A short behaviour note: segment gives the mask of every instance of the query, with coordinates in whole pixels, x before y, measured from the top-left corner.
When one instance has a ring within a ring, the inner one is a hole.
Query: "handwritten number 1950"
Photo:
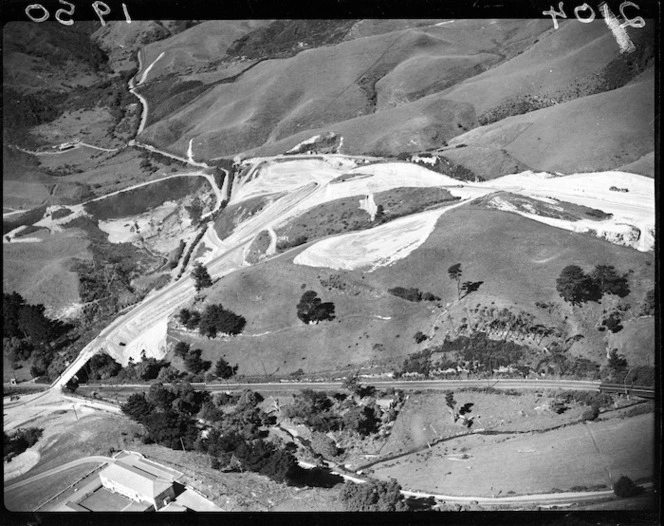
[[[57,10],[55,16],[56,20],[60,23],[67,26],[73,25],[74,21],[72,18],[76,8],[73,4],[64,0],[58,0],[60,4],[67,7],[66,9],[62,8]],[[46,21],[50,17],[50,13],[45,7],[40,4],[31,4],[25,8],[26,15],[34,22],[40,23]],[[106,26],[105,16],[111,13],[111,8],[105,3],[100,1],[96,1],[91,5],[101,22],[102,26]],[[131,21],[126,4],[122,2],[122,7],[126,22],[131,24]],[[69,16],[69,20],[62,17],[66,15]]]

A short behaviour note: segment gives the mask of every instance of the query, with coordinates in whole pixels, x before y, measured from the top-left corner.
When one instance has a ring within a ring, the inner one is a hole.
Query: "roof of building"
[[[147,500],[151,500],[158,496],[171,487],[173,483],[173,480],[164,479],[134,466],[117,462],[105,468],[100,474],[100,477],[105,478],[117,484],[134,491],[141,497]]]
[[[166,466],[148,460],[137,454],[132,454],[116,459],[116,464],[120,464],[133,466],[145,472],[166,480],[176,480],[183,475],[182,473]]]
[[[217,511],[225,511],[209,500],[190,488],[187,489],[177,496],[174,502],[196,512]]]

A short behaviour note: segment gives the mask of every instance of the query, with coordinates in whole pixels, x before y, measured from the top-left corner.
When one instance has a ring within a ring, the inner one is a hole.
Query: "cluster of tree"
[[[473,292],[477,291],[483,283],[483,281],[474,282],[470,281],[461,282],[463,272],[461,266],[461,262],[453,265],[448,268],[448,274],[451,279],[456,282],[457,286],[458,300],[462,299],[461,293],[464,292],[464,297]]]
[[[428,339],[427,335],[420,331],[419,331],[414,335],[414,339],[417,344],[421,343],[424,341],[428,340]]]
[[[430,292],[422,292],[417,288],[413,288],[395,287],[387,290],[388,292],[393,295],[412,302],[429,301],[437,301],[441,299],[440,297],[436,296]]]
[[[221,304],[211,304],[206,306],[202,313],[186,308],[181,309],[177,316],[180,323],[190,330],[194,330],[198,328],[200,334],[209,338],[214,338],[219,333],[223,334],[236,335],[242,332],[246,324],[246,320],[244,317],[224,308]]]
[[[264,428],[275,423],[275,418],[265,413],[258,405],[264,400],[259,393],[247,389],[238,396],[223,393],[212,399],[204,402],[198,416],[211,426],[206,436],[201,435],[195,444],[197,450],[208,454],[211,458],[211,467],[226,471],[251,471],[265,475],[276,481],[292,483],[301,477],[301,469],[291,451],[286,448],[281,448],[264,439],[265,433]]]
[[[111,357],[111,356],[104,352],[105,353],[99,353],[92,356],[87,365],[88,377],[93,380],[103,380],[117,376],[122,369],[122,366]]]
[[[212,365],[210,361],[205,361],[201,359],[202,351],[199,349],[192,349],[188,343],[179,341],[174,348],[174,354],[182,359],[187,370],[189,372],[195,375],[199,374],[210,369],[211,365]]]
[[[331,398],[324,392],[306,389],[295,395],[292,403],[282,407],[282,415],[295,421],[306,425],[314,431],[325,433],[330,431],[345,430],[358,433],[363,436],[367,436],[377,431],[381,421],[381,411],[373,400],[363,404],[357,402],[357,397],[349,397],[341,393],[337,393]]]
[[[294,247],[299,246],[307,242],[308,240],[307,236],[303,235],[300,235],[291,240],[278,240],[276,247],[277,251],[281,252]]]
[[[20,92],[8,86],[4,92],[5,100],[12,102],[3,108],[3,127],[6,140],[27,147],[35,147],[39,145],[35,137],[29,133],[29,129],[40,124],[54,120],[62,113],[63,109],[60,105],[65,100],[66,95],[43,91],[36,93],[28,93]]]
[[[603,379],[609,381],[617,383],[621,383],[625,381],[627,373],[629,372],[628,362],[624,355],[618,353],[618,349],[612,349],[609,353],[606,366],[603,371]]]
[[[278,20],[248,33],[235,41],[228,50],[227,54],[232,57],[245,57],[255,59],[260,59],[292,56],[298,53],[304,48],[312,48],[339,43],[346,35],[355,21],[338,19],[339,20]]]
[[[415,154],[404,152],[397,155],[397,159],[414,163],[434,171],[460,180],[478,182],[485,181],[482,177],[478,176],[469,169],[464,166],[455,163],[443,156],[430,154]],[[443,145],[446,146],[445,142]]]
[[[622,298],[629,294],[628,274],[619,274],[612,265],[597,265],[590,274],[586,274],[578,265],[567,265],[561,272],[556,281],[556,288],[562,298],[573,305],[579,305],[588,301],[599,301],[604,294],[613,294]]]
[[[121,407],[122,411],[129,417],[145,426],[147,433],[144,438],[145,443],[154,442],[172,449],[184,448],[189,450],[193,449],[198,435],[198,429],[195,424],[195,417],[201,409],[205,401],[209,400],[209,393],[205,391],[195,391],[189,383],[184,382],[167,387],[160,383],[156,383],[151,386],[147,395],[143,393],[131,395]]]
[[[297,306],[297,317],[306,324],[317,323],[322,321],[333,320],[335,317],[335,305],[331,302],[322,302],[315,291],[309,290],[303,294]]]
[[[141,359],[138,363],[130,356],[128,364],[117,373],[117,378],[121,380],[137,380],[148,381],[156,379],[163,381],[166,374],[171,368],[170,363],[163,359],[159,360],[153,357],[147,357],[144,350],[141,355]]]
[[[66,344],[65,337],[73,327],[57,320],[49,319],[45,314],[45,308],[43,304],[28,304],[24,298],[15,291],[10,294],[3,293],[3,352],[13,362],[32,359],[31,373],[34,378],[47,374],[55,356],[57,348],[62,344]]]
[[[16,292],[12,292],[11,294],[3,293],[3,338],[13,338],[28,339],[34,345],[49,344],[54,335],[55,325],[54,321],[45,316],[45,308],[43,304],[28,304],[24,298]]]
[[[176,280],[180,279],[184,273],[190,260],[194,250],[205,234],[207,230],[207,226],[204,224],[199,224],[199,230],[194,239],[190,244],[183,258],[182,266],[181,267]]]
[[[13,457],[22,453],[37,442],[43,433],[43,429],[39,428],[31,427],[18,430],[15,434],[9,435],[5,432],[3,432],[4,436],[3,443],[3,457],[6,462]]]
[[[388,482],[382,481],[371,481],[367,483],[359,484],[349,481],[345,483],[341,491],[340,497],[345,506],[348,511],[380,511],[385,512],[408,511],[408,506],[401,491],[401,487],[396,480],[392,479]]]
[[[193,225],[196,225],[200,222],[203,210],[203,205],[199,198],[195,197],[189,205],[185,207],[185,208],[189,215]],[[209,286],[212,284],[210,279],[210,285],[205,286]],[[209,280],[209,273],[207,277]],[[196,272],[196,266],[194,270]]]
[[[492,340],[483,332],[477,332],[469,336],[460,336],[455,339],[447,339],[440,345],[410,354],[404,361],[399,372],[402,375],[408,373],[417,373],[427,376],[432,372],[432,354],[456,353],[463,363],[451,361],[444,364],[464,365],[472,372],[489,371],[502,366],[517,365],[524,355],[524,347],[513,342],[502,340]]]
[[[184,240],[180,240],[178,247],[172,251],[169,255],[169,260],[168,265],[171,270],[176,268],[186,246],[186,242]]]

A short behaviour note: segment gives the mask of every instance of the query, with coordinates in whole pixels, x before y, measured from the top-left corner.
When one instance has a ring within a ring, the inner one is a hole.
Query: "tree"
[[[185,208],[189,214],[192,224],[195,225],[199,223],[202,215],[203,206],[199,198],[195,197],[192,201],[190,205],[185,207]]]
[[[474,282],[470,281],[465,281],[461,286],[461,290],[465,292],[464,297],[468,295],[473,292],[477,291],[483,283],[483,281]]]
[[[148,401],[163,411],[169,410],[176,398],[176,395],[170,390],[165,387],[160,383],[151,384],[148,394]]]
[[[592,277],[585,274],[581,268],[575,265],[569,265],[564,268],[556,281],[556,287],[558,292],[563,299],[573,304],[579,304],[590,299],[599,299],[593,293],[595,289]]]
[[[329,302],[323,303],[321,299],[317,297],[317,292],[310,290],[303,294],[297,306],[297,317],[306,324],[335,319],[335,307],[333,303]]]
[[[622,475],[616,482],[613,486],[614,492],[618,497],[625,498],[634,496],[639,494],[644,490],[635,484],[628,476]]]
[[[187,326],[192,314],[192,311],[186,308],[182,308],[177,315],[178,320],[182,325]]]
[[[126,403],[121,405],[122,412],[134,420],[144,423],[150,414],[152,414],[155,408],[153,404],[148,400],[146,398],[144,393],[139,394],[134,394],[129,396]]]
[[[232,377],[236,374],[238,369],[238,364],[232,367],[222,356],[216,363],[215,368],[215,372],[216,376],[222,379],[228,379]]]
[[[375,404],[350,408],[344,415],[343,420],[344,428],[354,431],[363,436],[367,436],[375,432],[380,420],[377,414]]]
[[[393,478],[389,482],[381,481],[372,481],[367,483],[359,484],[349,481],[344,483],[341,493],[341,499],[348,511],[407,511],[408,507],[404,500],[400,485]]]
[[[193,349],[189,351],[184,360],[185,366],[188,371],[194,374],[197,374],[204,371],[211,365],[210,362],[204,361],[201,358],[202,351],[199,349]]]
[[[641,315],[645,316],[649,316],[654,315],[655,311],[655,289],[651,289],[647,291],[644,300],[641,306]]]
[[[50,340],[52,336],[52,322],[44,315],[45,307],[41,304],[36,305],[25,305],[20,308],[18,315],[18,324],[21,331],[35,344],[41,344],[45,343],[50,345]]]
[[[610,265],[597,265],[591,274],[592,279],[599,292],[599,295],[607,294],[614,294],[622,298],[628,295],[630,291],[627,279],[627,275],[619,275],[614,267]]]
[[[456,281],[457,285],[458,300],[460,300],[461,288],[461,281],[462,275],[461,262],[453,265],[448,268],[448,274],[451,280]]]
[[[414,335],[414,339],[417,344],[418,344],[428,339],[428,338],[423,332],[419,331]]]
[[[191,274],[194,279],[195,283],[195,288],[198,293],[204,288],[212,287],[212,280],[206,268],[200,263],[196,263],[193,269]]]
[[[93,379],[105,379],[116,376],[123,367],[110,356],[104,352],[93,355],[89,362],[90,377]]]
[[[231,335],[240,334],[246,325],[246,320],[243,316],[236,314],[229,310],[224,309],[221,304],[208,305],[202,314],[198,325],[200,334],[213,339],[219,332]]]
[[[23,337],[27,336],[21,330],[19,326],[19,311],[26,303],[24,298],[16,292],[12,292],[11,294],[3,293],[3,307],[2,311],[3,315],[3,337]]]
[[[157,376],[157,380],[160,382],[171,383],[177,380],[182,376],[181,372],[170,365],[166,365],[168,366],[161,368]]]
[[[190,350],[190,346],[187,342],[178,341],[174,347],[174,355],[183,359],[186,357]]]

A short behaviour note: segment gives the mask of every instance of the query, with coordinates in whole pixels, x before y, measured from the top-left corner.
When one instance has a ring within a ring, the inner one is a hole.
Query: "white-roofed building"
[[[104,469],[99,475],[103,486],[134,501],[151,504],[157,510],[165,506],[175,498],[174,481],[182,475],[176,471],[149,461],[137,455],[128,455],[121,458],[117,458],[115,463]]]

